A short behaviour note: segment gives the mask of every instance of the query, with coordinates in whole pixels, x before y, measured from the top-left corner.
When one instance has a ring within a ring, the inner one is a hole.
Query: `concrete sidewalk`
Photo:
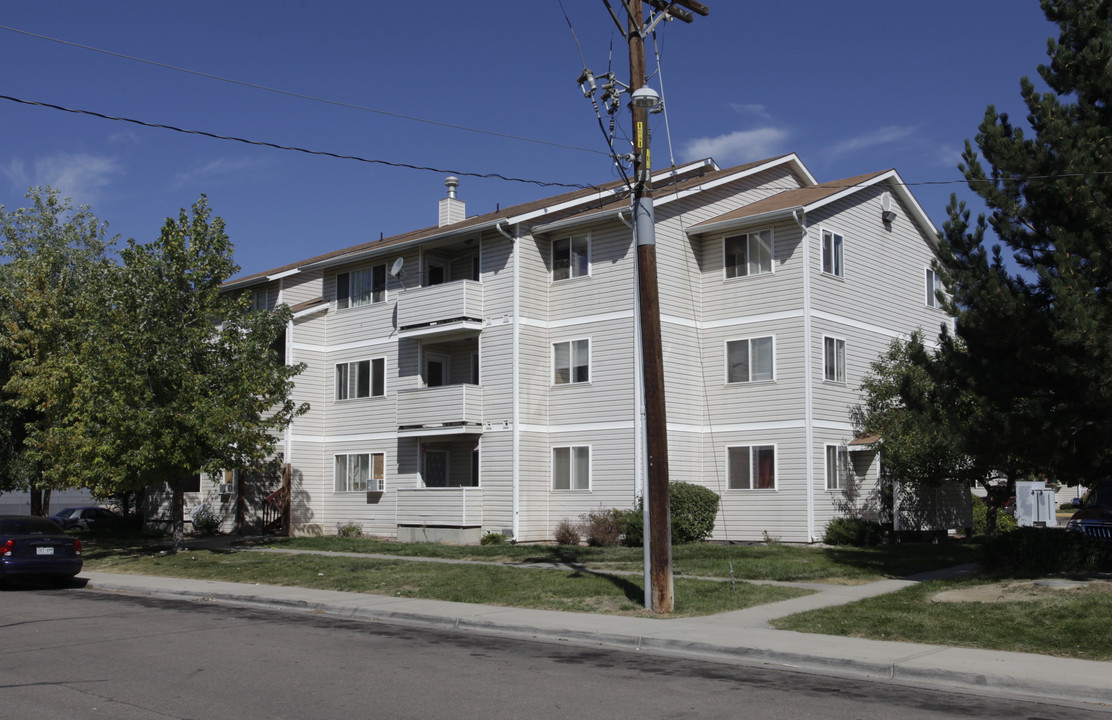
[[[799,633],[772,629],[769,620],[814,608],[837,605],[896,590],[929,576],[851,586],[807,586],[822,589],[815,594],[737,611],[696,618],[661,619],[524,609],[290,587],[91,572],[82,573],[90,590],[310,613],[526,639],[645,652],[698,660],[794,670],[826,675],[1086,706],[1112,712],[1112,663],[1069,659],[1037,655]]]

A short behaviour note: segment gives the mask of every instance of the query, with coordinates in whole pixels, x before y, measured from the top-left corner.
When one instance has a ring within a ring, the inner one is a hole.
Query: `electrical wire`
[[[385,116],[415,122],[518,141],[540,144],[558,148],[605,155],[602,151],[520,136],[474,128],[446,122],[430,120],[422,118],[314,96],[270,87],[150,60],[26,31],[8,26],[0,25],[0,29],[30,37],[165,69],[271,93]]]
[[[492,179],[536,185],[543,187],[562,187],[578,189],[589,189],[597,186],[535,180],[502,175],[497,173],[481,173],[437,168],[336,153],[283,145],[274,143],[218,134],[199,130],[187,129],[159,123],[148,122],[126,117],[113,116],[93,111],[72,108],[44,102],[25,100],[6,95],[0,95],[0,99],[6,100],[26,105],[44,107],[74,114],[85,115],[103,119],[130,123],[146,127],[169,130],[185,134],[198,135],[214,139],[239,142],[245,144],[332,158],[401,168],[486,179]]]

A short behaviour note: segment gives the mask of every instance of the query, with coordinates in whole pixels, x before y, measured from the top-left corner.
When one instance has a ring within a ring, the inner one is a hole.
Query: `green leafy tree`
[[[83,469],[77,462],[77,439],[72,430],[74,389],[80,378],[80,357],[89,337],[88,316],[94,312],[95,288],[117,269],[108,255],[113,243],[107,239],[106,227],[85,207],[74,209],[53,190],[36,188],[27,193],[31,206],[7,213],[0,207],[0,254],[8,259],[0,268],[0,480],[6,489],[32,489],[32,511],[46,515],[50,490],[83,484]]]
[[[1028,132],[990,105],[975,139],[988,171],[968,141],[961,168],[971,189],[983,199],[990,212],[971,223],[965,204],[952,199],[944,229],[939,270],[950,293],[946,306],[957,318],[956,335],[944,335],[939,379],[978,400],[977,423],[966,428],[967,446],[982,466],[990,465],[1012,476],[1024,474],[1046,475],[1070,483],[1087,483],[1112,473],[1112,300],[1109,290],[1112,254],[1112,0],[1042,0],[1044,13],[1061,28],[1058,40],[1048,40],[1049,63],[1037,69],[1050,92],[1041,92],[1025,77],[1020,90],[1027,109]],[[1006,248],[984,246],[989,225]],[[1013,273],[1005,261],[1008,256],[1020,269]]]
[[[887,479],[909,489],[912,497],[947,483],[982,484],[989,492],[990,535],[995,514],[1010,494],[990,483],[997,475],[995,468],[985,463],[970,442],[968,428],[982,424],[980,399],[955,386],[946,384],[947,375],[940,366],[944,361],[938,354],[925,346],[921,332],[915,332],[910,338],[894,340],[886,352],[873,362],[861,385],[861,403],[851,409],[850,415],[858,435],[876,438],[871,446],[883,453],[881,464]]]
[[[262,472],[275,465],[274,444],[277,434],[306,409],[288,399],[295,376],[303,367],[286,365],[274,348],[291,316],[285,305],[272,312],[251,312],[248,298],[222,291],[221,285],[240,269],[232,261],[233,248],[220,217],[212,218],[204,196],[188,211],[166,221],[158,240],[145,246],[132,241],[121,251],[122,269],[105,288],[95,341],[84,358],[85,380],[78,389],[80,434],[85,444],[82,455],[91,473],[93,490],[110,494],[165,482],[171,490],[174,546],[180,549],[183,537],[183,491],[199,473],[227,467]]]

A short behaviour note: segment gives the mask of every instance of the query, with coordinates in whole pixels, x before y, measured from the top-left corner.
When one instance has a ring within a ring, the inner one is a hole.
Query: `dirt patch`
[[[1061,579],[1017,580],[948,590],[932,596],[932,602],[971,602],[988,603],[1019,602],[1048,599],[1066,594],[1078,594],[1088,592],[1102,592],[1112,594],[1112,579],[1099,579],[1075,580]]]

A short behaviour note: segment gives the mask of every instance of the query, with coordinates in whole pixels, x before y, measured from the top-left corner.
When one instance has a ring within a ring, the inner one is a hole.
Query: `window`
[[[587,445],[573,447],[556,447],[552,449],[552,490],[590,490],[590,449]]]
[[[385,374],[385,358],[377,358],[372,360],[365,360],[336,364],[336,400],[345,400],[349,399],[384,396]]]
[[[740,277],[772,272],[773,246],[772,230],[763,231],[726,237],[724,241],[724,261],[726,278]]]
[[[829,231],[822,231],[822,272],[839,277],[844,276],[843,259],[843,236]]]
[[[553,344],[554,360],[554,384],[584,383],[589,382],[589,355],[590,345],[589,340],[576,340]]]
[[[729,447],[727,460],[728,484],[729,489],[775,489],[775,446],[745,446]]]
[[[578,235],[567,238],[562,238],[554,241],[552,246],[553,258],[552,262],[553,272],[553,280],[562,280],[577,277],[588,276],[590,271],[589,242],[589,235]]]
[[[826,490],[840,490],[848,487],[847,481],[849,477],[850,464],[848,448],[841,445],[826,445]]]
[[[362,453],[360,454],[340,454],[335,456],[334,486],[336,492],[384,491],[384,453]]]
[[[337,274],[337,302],[339,308],[355,307],[378,302],[385,300],[386,283],[386,265],[382,264],[361,270]]]
[[[727,341],[726,345],[727,383],[770,381],[774,379],[774,366],[773,337],[764,337]]]
[[[845,361],[845,340],[829,337],[824,337],[824,380],[832,382],[846,383]]]
[[[931,268],[926,268],[926,303],[928,307],[936,308],[940,307],[940,302],[937,296],[938,292],[944,292],[944,288],[942,284],[940,276]]]
[[[269,305],[269,295],[267,287],[253,290],[252,295],[252,311],[267,310]]]

